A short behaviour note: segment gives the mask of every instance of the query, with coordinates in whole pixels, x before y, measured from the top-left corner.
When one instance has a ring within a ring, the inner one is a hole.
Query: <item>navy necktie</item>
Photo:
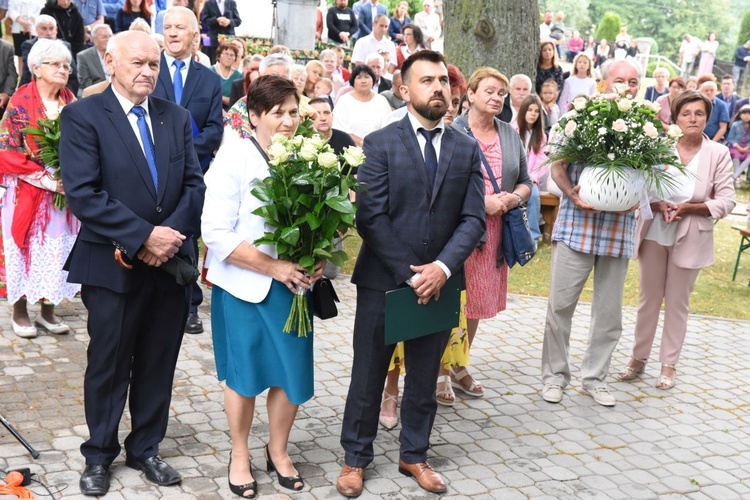
[[[153,181],[155,189],[158,190],[158,173],[156,168],[155,153],[155,149],[154,145],[146,118],[146,112],[144,108],[140,106],[135,106],[131,109],[131,113],[137,116],[137,124],[142,141],[145,155]]]
[[[431,140],[442,130],[439,128],[428,130],[419,127],[418,132],[425,138],[426,142],[424,149],[424,160],[431,187],[434,183],[438,166],[438,160],[436,150]]]
[[[173,65],[175,69],[173,80],[173,85],[175,98],[175,102],[180,105],[183,91],[183,80],[181,71],[185,64],[182,60],[174,60]]]

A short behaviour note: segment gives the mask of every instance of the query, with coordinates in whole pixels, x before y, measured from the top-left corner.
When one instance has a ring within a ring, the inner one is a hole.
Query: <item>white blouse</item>
[[[251,192],[253,179],[265,179],[268,175],[268,165],[251,140],[238,138],[223,143],[205,176],[206,192],[201,221],[202,238],[209,250],[209,257],[207,279],[241,300],[258,303],[265,299],[270,289],[272,277],[231,264],[225,259],[245,241],[252,245],[255,240],[263,236],[266,229],[265,219],[251,213],[263,204]],[[263,245],[255,248],[276,259],[277,253],[274,246]]]

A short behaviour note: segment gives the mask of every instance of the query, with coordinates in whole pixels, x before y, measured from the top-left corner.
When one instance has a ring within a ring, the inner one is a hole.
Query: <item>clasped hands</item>
[[[186,238],[186,236],[171,228],[164,226],[156,226],[143,244],[137,255],[139,259],[149,266],[157,267],[166,262],[176,254]]]
[[[517,206],[518,206],[518,197],[513,193],[509,193],[504,191],[502,192],[485,196],[485,208],[486,214],[493,216],[496,215],[502,215],[508,212]]]
[[[419,266],[410,266],[411,271],[420,275],[409,283],[418,297],[418,302],[421,306],[427,304],[432,297],[437,301],[440,295],[440,291],[447,281],[447,277],[444,271],[436,263],[431,263]]]
[[[314,283],[322,277],[326,261],[320,261],[316,263],[314,274],[308,274],[305,270],[296,263],[278,259],[273,261],[271,272],[272,278],[284,284],[291,292],[296,293],[295,286],[308,290]]]
[[[664,200],[651,203],[651,208],[653,213],[660,213],[667,224],[668,224],[674,221],[678,221],[682,219],[682,215],[686,212],[688,206],[685,202],[677,204]]]

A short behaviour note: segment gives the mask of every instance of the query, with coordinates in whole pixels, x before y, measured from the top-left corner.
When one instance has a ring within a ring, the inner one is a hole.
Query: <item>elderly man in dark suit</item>
[[[28,66],[28,55],[38,39],[56,39],[58,31],[57,21],[54,17],[44,14],[40,14],[35,21],[35,28],[37,36],[29,40],[24,41],[21,46],[22,60],[22,73],[19,87],[23,85],[28,84],[31,80],[31,72]],[[67,86],[72,92],[77,93],[78,86],[76,58],[72,57],[72,64],[73,72],[68,80]],[[63,41],[66,46],[72,53],[72,49],[69,42]]]
[[[4,40],[0,40],[0,118],[2,118],[10,98],[15,92],[18,80],[18,75],[16,69],[14,55],[14,49],[12,45]]]
[[[345,451],[344,466],[337,482],[338,492],[352,498],[362,492],[365,467],[374,459],[373,444],[377,431],[381,391],[395,345],[384,345],[385,292],[411,285],[421,304],[438,299],[441,289],[451,275],[462,273],[464,261],[476,247],[485,229],[484,183],[480,169],[480,151],[474,139],[444,125],[442,119],[447,110],[450,93],[447,69],[442,55],[431,50],[414,53],[404,64],[402,93],[408,104],[407,117],[365,137],[364,148],[367,162],[359,168],[358,177],[368,188],[358,194],[357,227],[364,241],[351,279],[357,286],[357,306],[354,329],[354,358],[340,441]],[[402,425],[399,472],[414,477],[422,488],[437,493],[447,490],[443,480],[427,463],[426,454],[436,411],[435,386],[441,358],[451,331],[447,330],[404,342],[407,375],[401,412]]]
[[[112,35],[112,29],[106,24],[96,24],[91,32],[91,37],[95,45],[80,52],[77,57],[78,67],[78,77],[80,89],[83,90],[90,86],[104,81],[109,78],[104,61],[104,56],[108,42]]]
[[[212,62],[215,62],[215,53],[218,46],[218,35],[234,35],[236,27],[242,23],[235,0],[206,0],[201,11],[201,24],[208,27],[211,42],[209,56]]]
[[[192,55],[193,42],[199,35],[198,22],[193,12],[184,7],[170,7],[164,17],[165,48],[161,58],[160,71],[154,96],[177,103],[189,111],[192,119],[194,135],[193,142],[202,170],[206,171],[221,141],[223,132],[221,82],[219,76],[193,60]],[[185,328],[185,333],[196,334],[203,332],[203,326],[198,314],[198,307],[202,302],[203,296],[200,288],[196,282],[191,288],[192,295],[190,309]]]
[[[109,490],[109,467],[119,454],[118,426],[128,396],[132,426],[124,442],[127,466],[144,472],[148,480],[164,486],[181,482],[180,474],[158,457],[158,449],[167,429],[173,378],[182,338],[182,331],[188,308],[188,290],[160,267],[171,259],[196,260],[192,241],[198,232],[205,187],[193,146],[189,113],[173,103],[149,96],[155,87],[160,61],[159,47],[148,34],[130,30],[114,36],[104,57],[113,82],[104,92],[66,106],[62,111],[60,157],[66,193],[70,207],[83,226],[65,267],[69,272],[69,281],[82,284],[82,299],[88,311],[88,365],[84,379],[84,405],[90,436],[80,447],[87,464],[79,482],[82,494],[100,496]]]

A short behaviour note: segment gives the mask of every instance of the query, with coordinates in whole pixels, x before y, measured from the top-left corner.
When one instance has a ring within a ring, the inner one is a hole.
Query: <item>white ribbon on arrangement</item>
[[[649,188],[645,184],[640,193],[640,204],[639,208],[640,212],[640,216],[644,219],[648,220],[653,219],[653,215],[652,211],[650,207],[649,194]]]

